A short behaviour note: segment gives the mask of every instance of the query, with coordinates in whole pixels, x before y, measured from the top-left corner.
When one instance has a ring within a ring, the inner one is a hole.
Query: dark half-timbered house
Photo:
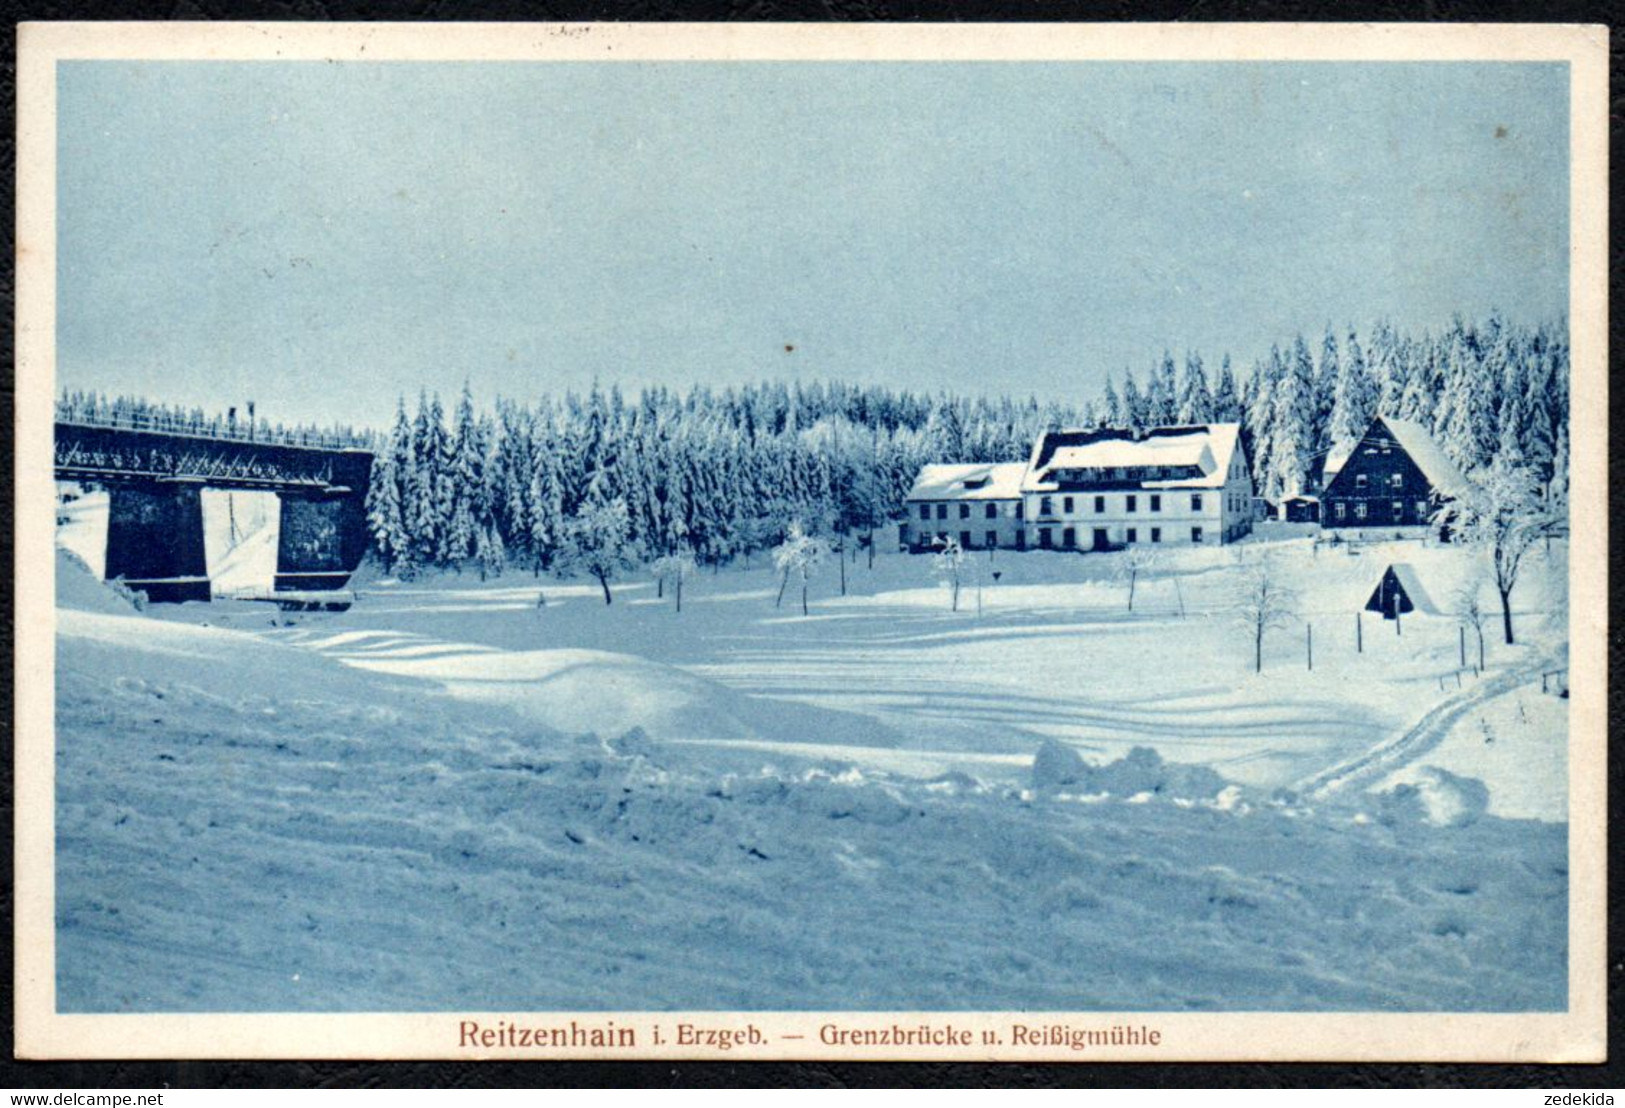
[[[1320,523],[1325,529],[1362,528],[1430,528],[1433,517],[1443,503],[1461,494],[1467,484],[1461,473],[1424,427],[1414,422],[1378,416],[1351,450],[1334,451],[1327,457]]]

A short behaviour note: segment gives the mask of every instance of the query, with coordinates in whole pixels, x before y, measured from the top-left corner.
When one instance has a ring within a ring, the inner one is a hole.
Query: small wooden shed
[[[1320,501],[1317,497],[1304,495],[1288,497],[1283,503],[1284,521],[1291,523],[1317,523],[1321,521]]]

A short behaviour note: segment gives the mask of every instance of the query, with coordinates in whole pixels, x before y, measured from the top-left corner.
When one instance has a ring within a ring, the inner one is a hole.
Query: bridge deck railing
[[[371,448],[370,442],[362,436],[241,424],[199,424],[194,421],[156,414],[115,413],[97,414],[59,409],[55,422],[68,425],[169,434],[223,441],[334,450]]]

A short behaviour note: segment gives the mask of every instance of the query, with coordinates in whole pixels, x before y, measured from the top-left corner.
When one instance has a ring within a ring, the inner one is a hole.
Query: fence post
[[[1306,647],[1307,669],[1312,672],[1313,666],[1312,635],[1312,623],[1306,623]]]
[[[1466,667],[1465,650],[1465,629],[1464,625],[1458,625],[1459,653],[1459,663],[1461,667]]]
[[[1361,610],[1357,609],[1356,614],[1356,633],[1357,653],[1363,653],[1363,638],[1362,615]]]

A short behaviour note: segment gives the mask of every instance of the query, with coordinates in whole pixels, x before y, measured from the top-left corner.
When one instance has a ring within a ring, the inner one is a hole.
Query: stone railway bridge
[[[277,591],[342,589],[362,559],[368,542],[364,505],[374,456],[368,450],[335,442],[281,437],[256,440],[247,432],[197,433],[123,419],[102,423],[59,419],[55,425],[55,478],[104,487],[110,492],[105,575],[144,591],[152,601],[208,600],[212,594],[204,550],[203,489],[273,491],[279,499],[279,530],[275,585]]]

